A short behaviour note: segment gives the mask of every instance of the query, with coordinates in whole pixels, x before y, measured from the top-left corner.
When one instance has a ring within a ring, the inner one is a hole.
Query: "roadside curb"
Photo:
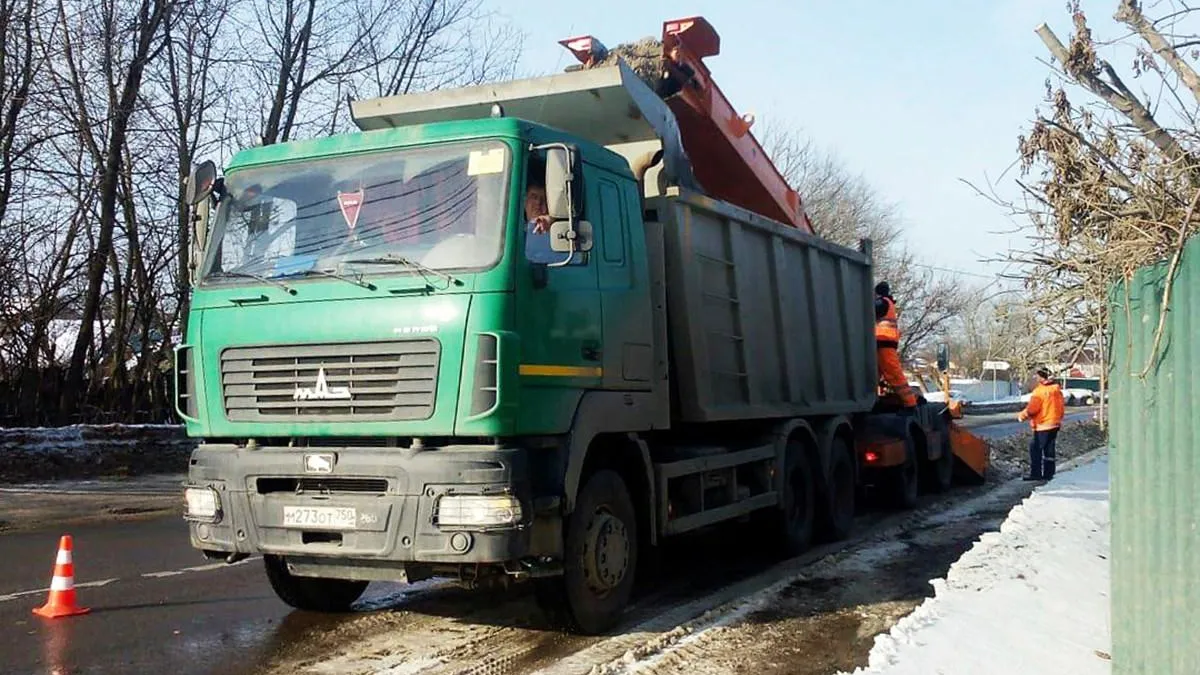
[[[1061,467],[1056,468],[1056,473],[1059,471],[1068,471],[1079,467],[1085,464],[1089,464],[1102,456],[1107,454],[1110,450],[1108,446],[1101,446],[1070,460],[1065,461]]]

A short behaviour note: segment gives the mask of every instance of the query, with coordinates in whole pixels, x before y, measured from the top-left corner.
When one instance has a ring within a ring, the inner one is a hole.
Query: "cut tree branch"
[[[1068,51],[1047,24],[1043,23],[1035,30],[1047,48],[1068,74],[1080,84],[1127,117],[1142,134],[1171,159],[1181,161],[1185,165],[1192,185],[1200,185],[1200,159],[1182,147],[1176,139],[1157,122],[1151,112],[1135,97],[1130,94],[1128,89],[1108,63],[1100,61],[1100,67],[1111,80],[1112,84],[1104,82],[1096,71],[1073,61]]]
[[[1135,0],[1121,0],[1119,8],[1115,14],[1114,19],[1130,27],[1150,46],[1154,53],[1171,67],[1196,98],[1200,102],[1200,75],[1184,61],[1164,37],[1146,18]]]

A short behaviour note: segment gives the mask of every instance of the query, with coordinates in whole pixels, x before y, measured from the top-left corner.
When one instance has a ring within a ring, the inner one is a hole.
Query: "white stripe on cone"
[[[68,564],[72,563],[72,555],[71,551],[67,550],[59,550],[57,554],[56,563],[60,565],[64,564]]]
[[[64,591],[73,589],[74,585],[73,577],[66,577],[54,576],[50,588],[51,591]]]

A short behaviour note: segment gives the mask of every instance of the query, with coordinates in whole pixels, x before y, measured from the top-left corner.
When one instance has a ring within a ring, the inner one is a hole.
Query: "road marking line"
[[[222,562],[183,568],[175,570],[145,573],[138,575],[143,578],[162,578],[181,575],[188,573],[208,571],[239,566],[257,558],[252,557],[235,563],[229,564]],[[52,589],[48,588],[19,591],[7,594],[0,594],[0,602],[5,602],[40,593],[47,593]],[[121,580],[119,577],[73,584],[75,588],[101,587]]]
[[[256,558],[248,558],[234,563],[228,563],[220,562],[197,566],[182,568],[178,570],[161,571],[141,574],[140,576],[146,578],[163,578],[182,575],[191,572],[200,572],[235,567],[246,563]]]
[[[14,592],[9,594],[0,595],[0,602],[8,601],[31,595],[42,593],[47,593],[52,589],[48,588],[42,588],[40,589]],[[120,580],[116,578],[111,578],[97,581],[78,583],[74,584],[74,588],[101,587]]]

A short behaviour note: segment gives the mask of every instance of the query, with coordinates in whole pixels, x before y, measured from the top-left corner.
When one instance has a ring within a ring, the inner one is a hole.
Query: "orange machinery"
[[[750,115],[738,115],[713,78],[703,59],[720,54],[720,36],[703,16],[664,21],[662,32],[662,52],[664,71],[655,89],[675,115],[684,149],[690,158],[695,177],[707,194],[812,234],[814,230],[797,191],[791,188],[750,131],[754,118]],[[608,51],[596,38],[586,35],[559,41],[585,66],[596,65]]]

